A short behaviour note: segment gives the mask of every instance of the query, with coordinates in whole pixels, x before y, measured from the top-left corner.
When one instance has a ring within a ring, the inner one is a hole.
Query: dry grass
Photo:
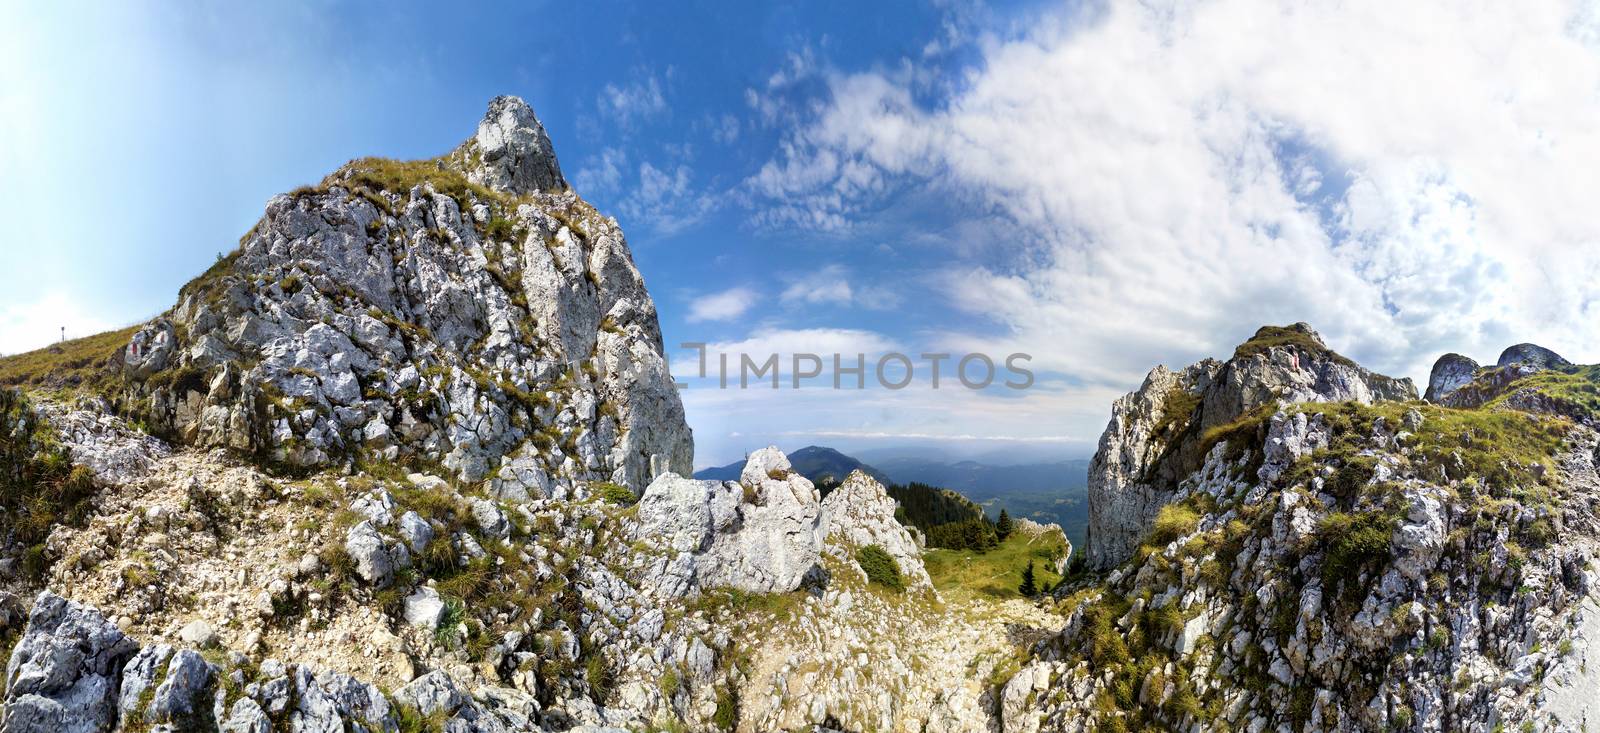
[[[0,386],[29,389],[96,388],[102,386],[114,376],[107,363],[122,346],[126,345],[138,326],[131,326],[127,328],[68,341],[38,350],[0,358]]]

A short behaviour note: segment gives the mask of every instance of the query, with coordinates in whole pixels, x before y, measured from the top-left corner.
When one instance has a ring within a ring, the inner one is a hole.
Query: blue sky
[[[1594,360],[1600,224],[1585,213],[1600,153],[1596,9],[1588,3],[1521,9],[1418,4],[1401,12],[1375,2],[1316,9],[1263,3],[968,3],[533,3],[449,8],[413,3],[143,4],[12,7],[0,38],[0,270],[12,274],[0,299],[0,353],[40,346],[64,326],[75,336],[144,319],[169,307],[178,287],[238,241],[272,195],[314,181],[350,157],[433,157],[468,137],[491,96],[516,93],[533,104],[578,192],[621,221],[659,308],[668,347],[695,340],[729,353],[1029,352],[1038,381],[1029,391],[929,389],[924,370],[908,390],[721,390],[693,376],[692,354],[671,348],[696,436],[698,465],[725,463],[769,442],[859,449],[910,446],[944,455],[1039,460],[1088,455],[1117,395],[1135,387],[1149,366],[1225,354],[1259,324],[1311,320],[1336,348],[1382,371],[1422,379],[1437,354],[1453,349],[1487,361],[1510,342],[1537,339],[1573,358]]]

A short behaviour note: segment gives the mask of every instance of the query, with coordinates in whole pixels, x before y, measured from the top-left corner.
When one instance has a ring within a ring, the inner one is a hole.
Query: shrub
[[[624,507],[630,506],[638,501],[638,497],[627,487],[611,482],[597,482],[589,485],[595,495],[610,503]]]
[[[490,238],[498,240],[506,240],[511,238],[513,234],[514,226],[510,220],[496,216],[492,216],[486,228],[486,232]]]
[[[1346,595],[1356,589],[1355,581],[1363,570],[1377,565],[1390,556],[1389,546],[1395,519],[1383,514],[1375,513],[1354,514],[1339,512],[1327,516],[1318,525],[1316,536],[1325,551],[1323,570],[1324,588],[1330,591],[1343,585]]]
[[[904,582],[895,559],[879,545],[868,545],[859,549],[856,554],[858,564],[866,574],[870,583],[874,583],[896,591],[904,590]]]
[[[613,674],[602,656],[596,654],[588,659],[585,671],[585,678],[589,685],[596,701],[603,701],[607,696],[613,684]]]

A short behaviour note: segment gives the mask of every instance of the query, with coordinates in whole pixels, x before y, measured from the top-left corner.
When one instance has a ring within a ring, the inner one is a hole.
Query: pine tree
[[[1034,562],[1030,559],[1022,575],[1022,581],[1019,587],[1019,592],[1026,597],[1032,597],[1038,594],[1038,589],[1035,577]]]
[[[1013,523],[1007,511],[1003,507],[996,524],[996,533],[999,540],[1003,541],[1009,536],[1013,529]]]

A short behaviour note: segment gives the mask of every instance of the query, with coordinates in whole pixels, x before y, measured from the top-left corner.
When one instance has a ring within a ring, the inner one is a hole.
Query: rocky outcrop
[[[481,157],[482,165],[471,169],[468,174],[470,180],[493,189],[509,191],[518,194],[565,189],[568,184],[562,174],[549,137],[529,106],[518,97],[500,96],[492,100],[472,142],[477,147],[469,148]]]
[[[640,491],[659,472],[692,470],[692,441],[663,353],[656,312],[618,225],[568,191],[546,134],[528,105],[512,96],[494,99],[475,137],[442,159],[406,163],[375,159],[354,160],[316,186],[276,197],[236,251],[182,290],[176,307],[137,331],[119,356],[127,388],[118,398],[155,430],[184,444],[258,454],[266,461],[304,469],[362,460],[440,463],[465,482],[489,481],[498,496],[517,499],[567,494],[594,480],[614,481]]]
[[[1271,412],[1250,412],[1217,434],[1200,465],[1178,481],[1159,520],[1140,538],[1137,552],[1102,576],[1067,585],[1075,606],[1061,635],[1039,646],[999,695],[1004,731],[1127,729],[1330,730],[1583,730],[1599,709],[1590,690],[1595,677],[1585,659],[1600,652],[1600,570],[1600,474],[1595,465],[1600,432],[1507,401],[1476,413],[1427,405],[1344,400],[1321,404],[1281,403]],[[1445,391],[1444,401],[1458,399],[1496,373],[1536,373],[1549,357],[1481,369],[1470,384]]]
[[[1307,401],[1371,403],[1375,401],[1416,399],[1416,391],[1409,379],[1395,379],[1369,371],[1328,349],[1319,335],[1303,322],[1286,327],[1264,327],[1250,340],[1240,346],[1226,363],[1208,359],[1174,373],[1161,365],[1152,370],[1138,390],[1118,399],[1089,469],[1090,518],[1086,552],[1091,567],[1110,568],[1125,560],[1145,533],[1156,512],[1168,502],[1178,482],[1198,468],[1211,444],[1206,433],[1263,406]]]
[[[122,667],[139,647],[98,612],[46,592],[40,594],[29,614],[28,624],[7,665],[3,729],[12,733],[96,733],[110,729],[118,720],[117,705]]]
[[[148,475],[159,460],[169,454],[168,447],[159,440],[133,429],[123,420],[110,414],[106,405],[91,399],[78,406],[68,406],[51,402],[39,402],[36,406],[39,415],[49,424],[56,438],[67,451],[73,463],[90,468],[98,481],[108,484],[126,484]]]
[[[698,481],[667,473],[652,482],[639,502],[637,538],[669,548],[674,555],[660,559],[647,584],[668,597],[686,596],[707,588],[726,587],[757,593],[793,591],[817,564],[823,540],[823,527],[819,493],[807,478],[791,471],[787,459],[775,446],[751,453],[739,482]]]
[[[824,533],[827,542],[846,550],[842,555],[847,558],[854,558],[848,550],[873,545],[883,548],[895,561],[908,586],[916,588],[931,588],[932,584],[924,566],[919,545],[906,528],[895,518],[896,502],[887,493],[882,484],[863,471],[855,470],[822,501],[821,508],[825,523]]]
[[[1445,355],[1434,365],[1435,379],[1444,382],[1448,389],[1430,390],[1431,401],[1447,406],[1461,408],[1476,408],[1494,403],[1521,410],[1562,415],[1580,421],[1593,418],[1590,406],[1575,403],[1565,395],[1550,394],[1538,386],[1531,386],[1521,380],[1546,371],[1572,371],[1573,365],[1557,353],[1535,344],[1523,343],[1506,348],[1494,366],[1467,370],[1466,365],[1474,362],[1458,355]],[[1441,368],[1447,376],[1440,376]]]
[[[1470,358],[1454,353],[1448,353],[1438,358],[1432,367],[1427,388],[1423,398],[1430,402],[1440,403],[1451,394],[1474,379],[1479,368],[1478,363]]]
[[[1505,367],[1515,364],[1520,364],[1538,369],[1547,369],[1571,366],[1570,362],[1552,350],[1532,343],[1522,343],[1508,347],[1502,352],[1497,360],[1496,365],[1500,367]]]

